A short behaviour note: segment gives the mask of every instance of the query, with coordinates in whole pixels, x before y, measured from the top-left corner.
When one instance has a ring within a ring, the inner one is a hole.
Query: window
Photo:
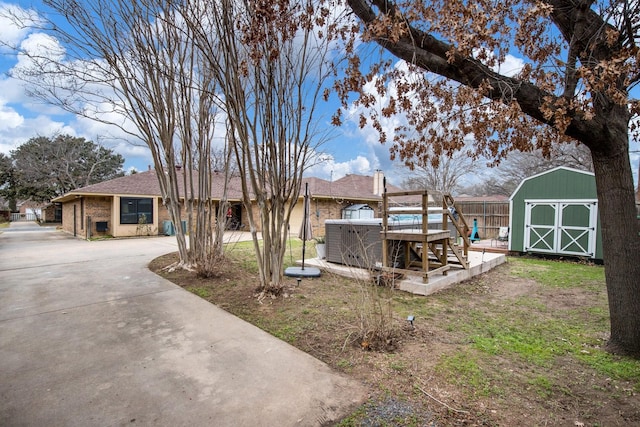
[[[153,223],[153,199],[149,198],[120,198],[120,224],[148,224]]]

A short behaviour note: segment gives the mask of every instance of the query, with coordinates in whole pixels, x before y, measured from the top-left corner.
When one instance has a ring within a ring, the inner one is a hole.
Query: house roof
[[[309,192],[313,198],[333,198],[359,200],[374,201],[381,200],[381,196],[373,194],[373,177],[369,176],[349,174],[335,181],[329,181],[313,177],[303,179],[303,184],[309,182]]]
[[[80,196],[110,196],[114,195],[157,196],[161,196],[159,181],[155,170],[151,170],[121,177],[77,189],[67,193],[64,195],[54,199],[55,202],[63,202],[68,201]],[[224,175],[216,172],[212,178],[212,184],[211,197],[214,199],[221,199],[224,193]],[[242,196],[241,184],[239,178],[235,177],[230,179],[227,195],[228,200],[240,200]],[[179,174],[179,191],[180,197],[184,197],[184,172],[181,170],[176,172]],[[197,194],[197,176],[194,175],[194,188]]]
[[[323,179],[312,177],[303,179],[303,184],[309,182],[309,193],[314,198],[348,199],[355,201],[377,202],[382,200],[381,195],[374,194],[374,177],[372,176],[353,174],[348,174],[343,177],[332,182]],[[422,202],[420,197],[410,196],[398,196],[390,199],[390,203],[395,204],[413,204]],[[400,192],[404,190],[391,184],[387,184],[387,192]],[[302,197],[305,191],[301,191]]]
[[[53,200],[57,202],[66,202],[82,196],[111,196],[115,195],[130,196],[161,196],[160,187],[155,169],[113,179],[74,190]],[[303,184],[309,183],[309,193],[313,198],[344,199],[365,202],[378,202],[382,200],[382,196],[374,194],[374,177],[354,174],[349,174],[333,182],[314,177],[303,178]],[[215,172],[213,176],[211,198],[218,201],[222,197],[224,189],[224,174]],[[231,200],[240,200],[242,196],[242,189],[240,177],[232,177],[229,183],[227,198]],[[420,196],[399,196],[390,198],[390,205],[420,204]],[[177,171],[180,177],[179,182],[180,197],[184,197],[184,186],[183,182],[184,170]],[[387,183],[387,192],[402,192],[400,188]],[[194,172],[194,187],[197,187],[197,180]],[[304,189],[301,190],[300,197],[304,197]]]

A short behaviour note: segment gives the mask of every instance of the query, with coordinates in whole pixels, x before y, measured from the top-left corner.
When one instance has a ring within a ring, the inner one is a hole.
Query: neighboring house
[[[17,206],[18,212],[11,213],[11,221],[26,221],[55,222],[60,222],[60,206],[54,203],[40,202],[36,202],[29,200],[24,201],[18,201]]]
[[[155,235],[165,233],[167,224],[171,225],[169,212],[163,203],[159,184],[155,169],[117,178],[74,190],[52,201],[62,203],[62,227],[65,232],[86,238],[98,235],[110,235],[116,237],[125,237],[143,235]],[[228,191],[227,198],[231,205],[231,212],[234,217],[234,224],[241,225],[244,215],[240,207],[241,193],[239,179],[231,179]],[[222,175],[214,174],[212,182],[212,192],[211,196],[214,201],[219,201],[223,195],[224,180]],[[179,193],[182,201],[185,194],[183,182],[184,173],[179,168]]]
[[[20,201],[17,204],[18,211],[20,215],[20,220],[35,221],[41,218],[42,212],[42,207],[43,203],[34,202],[30,200]]]
[[[2,217],[12,221],[35,221],[52,223],[61,222],[61,204],[44,202],[36,202],[29,200],[21,200],[16,203],[17,212],[12,212],[7,209],[3,209],[6,204],[0,197],[0,211],[3,212]]]
[[[592,173],[564,167],[558,167],[546,172],[532,176],[523,180],[510,198],[510,213],[511,217],[509,247],[511,251],[540,253],[556,255],[582,256],[597,259],[603,259],[601,229],[599,219],[595,177]]]

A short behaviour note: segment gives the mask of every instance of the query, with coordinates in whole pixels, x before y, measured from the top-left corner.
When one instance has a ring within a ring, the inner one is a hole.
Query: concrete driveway
[[[328,424],[342,417],[365,398],[364,387],[331,370],[327,365],[151,273],[145,266],[156,256],[177,250],[174,238],[167,237],[89,242],[75,239],[56,230],[27,223],[13,223],[10,229],[0,230],[0,426],[110,426],[133,425],[184,426],[310,426]]]

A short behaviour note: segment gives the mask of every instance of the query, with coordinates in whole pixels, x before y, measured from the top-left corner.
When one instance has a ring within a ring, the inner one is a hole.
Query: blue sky
[[[58,134],[69,134],[85,138],[104,145],[123,155],[125,159],[125,169],[145,170],[153,164],[147,148],[132,140],[114,139],[109,136],[115,133],[114,129],[100,123],[71,115],[55,107],[48,105],[28,96],[28,89],[23,82],[11,78],[6,74],[18,64],[19,58],[8,48],[0,46],[0,152],[7,154],[21,144],[36,136],[52,136]],[[335,129],[330,123],[330,117],[338,105],[329,103],[321,106],[326,113],[321,119],[331,130],[333,138],[322,147],[325,160],[311,169],[308,175],[329,179],[338,179],[348,173],[371,175],[377,169],[381,169],[392,183],[400,184],[402,177],[397,166],[390,161],[388,147],[379,144],[377,132],[370,128],[360,129],[347,115],[344,126]],[[17,28],[0,16],[0,45],[18,45],[28,43],[38,43],[38,33]],[[474,174],[470,175],[464,180],[463,185],[472,183],[491,173],[482,161],[478,161]],[[26,8],[39,2],[4,2],[0,1],[0,9],[15,6]],[[631,155],[634,176],[637,172],[640,154],[635,153]],[[514,69],[518,67],[519,59],[511,57]],[[634,143],[631,150],[640,150],[640,144]]]
[[[148,150],[136,141],[129,139],[129,143],[120,139],[111,138],[117,131],[107,125],[72,115],[60,109],[28,96],[28,88],[24,82],[9,77],[8,72],[18,64],[20,59],[7,46],[0,46],[0,152],[7,154],[21,144],[36,136],[52,136],[56,134],[69,134],[85,138],[102,144],[125,156],[125,169],[135,168],[139,170],[145,170],[153,163]],[[312,168],[308,174],[326,179],[337,179],[349,173],[372,175],[377,168],[383,170],[389,175],[393,175],[394,168],[389,158],[388,147],[381,145],[377,140],[377,136],[371,129],[362,130],[347,120],[343,127],[336,128],[330,124],[331,116],[335,111],[338,103],[323,103],[321,108],[324,113],[320,119],[331,129],[332,139],[322,146],[324,160]],[[38,44],[38,36],[37,32],[17,28],[10,22],[0,16],[0,39],[4,44],[17,45],[28,43]],[[36,2],[0,2],[0,8],[15,6],[28,7]]]

